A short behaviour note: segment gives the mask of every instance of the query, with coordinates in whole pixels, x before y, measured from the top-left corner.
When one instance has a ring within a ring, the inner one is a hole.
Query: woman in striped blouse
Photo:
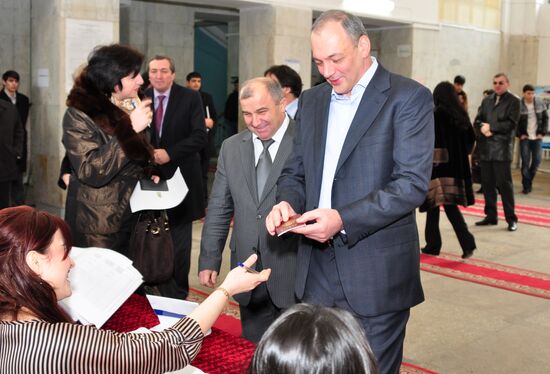
[[[94,327],[74,324],[56,302],[72,294],[68,274],[74,263],[68,255],[71,248],[71,240],[68,226],[63,220],[48,213],[24,206],[0,210],[0,373],[163,373],[185,367],[198,353],[205,333],[213,324],[223,309],[229,297],[235,294],[251,290],[269,277],[270,269],[257,274],[248,273],[244,268],[237,267],[228,274],[222,285],[188,316],[183,318],[172,327],[162,332],[140,334],[136,333],[122,333],[100,330]],[[252,267],[256,259],[254,254],[244,264]]]

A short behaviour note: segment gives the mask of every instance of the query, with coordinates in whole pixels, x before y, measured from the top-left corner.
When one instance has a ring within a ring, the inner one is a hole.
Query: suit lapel
[[[313,160],[315,160],[316,166],[314,177],[315,178],[313,186],[314,190],[314,201],[318,201],[319,199],[322,181],[323,170],[328,124],[332,87],[327,83],[322,91],[318,100],[315,100],[316,106],[313,123],[313,144],[317,144],[318,146],[313,147]]]
[[[172,124],[172,120],[179,104],[178,102],[181,96],[179,91],[179,87],[175,84],[173,84],[171,89],[170,94],[168,101],[168,104],[165,108],[165,112],[162,126],[162,130],[161,143],[164,144],[163,140],[166,139],[165,136],[170,136]]]
[[[256,203],[258,202],[257,193],[257,187],[255,169],[254,147],[252,141],[252,133],[248,131],[244,131],[241,138],[240,149],[240,154],[242,166],[244,172],[246,183],[253,198]]]
[[[372,125],[387,100],[387,95],[382,92],[390,88],[389,74],[380,64],[377,70],[371,81],[366,88],[351,124],[344,143],[335,172],[335,176],[343,164],[356,147],[358,143],[367,131]]]
[[[263,190],[262,195],[259,200],[259,204],[261,204],[265,198],[269,195],[270,191],[274,188],[283,168],[284,164],[290,153],[292,148],[294,129],[294,121],[290,119],[290,122],[280,144],[274,161],[273,162],[271,170]]]

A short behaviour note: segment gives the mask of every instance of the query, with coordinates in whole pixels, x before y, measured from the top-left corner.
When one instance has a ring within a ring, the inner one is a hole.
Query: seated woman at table
[[[58,305],[57,301],[67,297],[72,293],[68,275],[74,263],[68,255],[71,248],[71,238],[68,226],[63,220],[46,212],[25,206],[0,210],[0,373],[95,373],[99,372],[120,373],[163,373],[183,368],[198,354],[205,332],[213,325],[231,295],[251,290],[269,278],[270,270],[265,270],[258,274],[247,273],[244,268],[238,267],[229,272],[222,285],[191,313],[163,332],[147,333],[116,333],[74,323]],[[244,263],[251,267],[256,259],[254,254]]]
[[[323,373],[354,374],[378,374],[375,357],[367,341],[362,327],[349,312],[339,309],[307,304],[297,304],[287,310],[267,329],[258,345],[251,362],[248,374],[289,374],[300,373],[304,374]]]

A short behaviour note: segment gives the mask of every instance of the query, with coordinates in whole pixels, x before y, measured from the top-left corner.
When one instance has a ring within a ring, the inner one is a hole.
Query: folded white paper
[[[92,247],[86,248],[72,247],[70,256],[76,264],[69,274],[69,279],[71,283],[72,296],[60,301],[60,305],[74,320],[78,320],[83,324],[92,324],[99,328],[105,323],[143,282],[142,275],[132,265],[131,260],[121,254],[109,249]]]
[[[172,178],[167,180],[168,191],[156,191],[142,190],[139,181],[138,181],[134,190],[130,198],[130,203],[131,211],[135,212],[143,210],[160,210],[173,208],[180,204],[188,193],[188,187],[178,166]]]

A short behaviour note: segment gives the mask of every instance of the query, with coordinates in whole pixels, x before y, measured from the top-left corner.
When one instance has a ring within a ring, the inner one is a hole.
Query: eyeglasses
[[[493,85],[504,85],[505,83],[505,81],[493,81]]]

